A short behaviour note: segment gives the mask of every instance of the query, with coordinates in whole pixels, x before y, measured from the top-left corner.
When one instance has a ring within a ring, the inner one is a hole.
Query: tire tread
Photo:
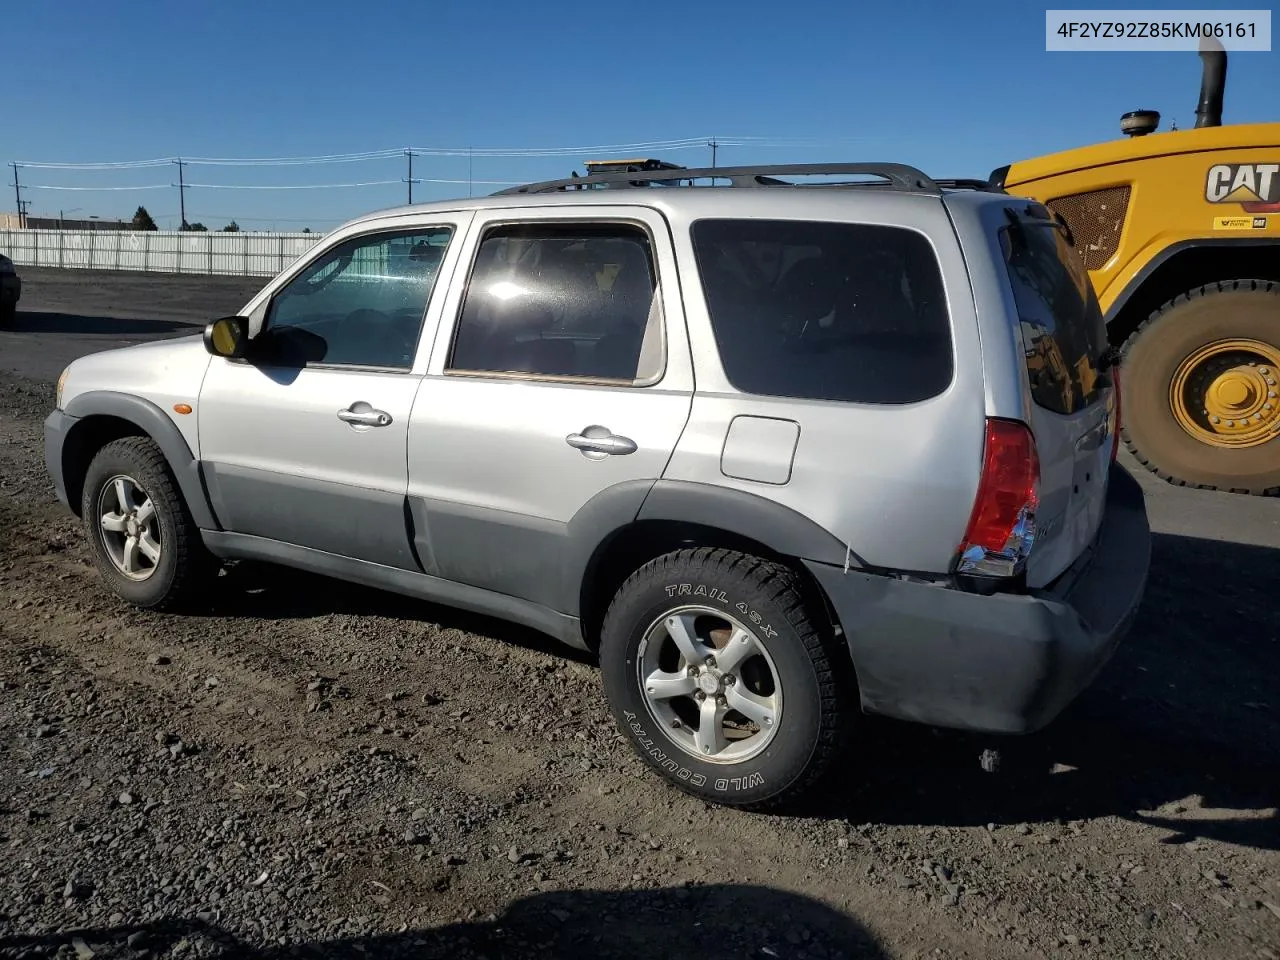
[[[741,810],[765,812],[788,806],[817,789],[832,771],[847,741],[845,736],[851,723],[850,708],[840,673],[841,660],[835,648],[835,637],[814,622],[796,572],[782,564],[721,547],[697,547],[677,550],[651,560],[631,574],[620,587],[605,617],[602,634],[610,633],[619,608],[616,598],[647,587],[654,581],[668,579],[676,569],[692,577],[696,572],[711,570],[743,578],[767,601],[783,612],[784,617],[801,642],[816,674],[822,722],[819,736],[801,777],[789,784],[780,794],[754,802],[734,804]]]
[[[94,463],[104,456],[117,456],[134,464],[141,473],[149,474],[148,493],[153,501],[159,500],[162,509],[167,509],[174,522],[175,533],[172,541],[164,548],[173,551],[174,572],[168,588],[160,598],[150,602],[131,600],[134,605],[159,612],[173,612],[187,609],[201,592],[202,584],[215,564],[200,539],[197,526],[180,491],[167,459],[154,441],[145,436],[129,436],[112,441],[101,448],[93,458]],[[93,516],[92,511],[86,511],[86,518]]]

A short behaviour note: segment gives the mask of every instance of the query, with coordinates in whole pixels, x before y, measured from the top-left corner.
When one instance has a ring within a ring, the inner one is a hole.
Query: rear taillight
[[[1035,514],[1039,504],[1040,467],[1034,437],[1026,425],[1010,420],[987,419],[982,473],[974,506],[964,540],[960,546],[956,573],[997,577],[1012,577],[1020,573],[1034,545],[1036,534]]]
[[[1121,426],[1122,395],[1121,390],[1120,370],[1118,365],[1111,367],[1111,375],[1114,397],[1114,405],[1112,429],[1112,438],[1113,442],[1111,459],[1114,463],[1118,456],[1121,440],[1120,434]]]

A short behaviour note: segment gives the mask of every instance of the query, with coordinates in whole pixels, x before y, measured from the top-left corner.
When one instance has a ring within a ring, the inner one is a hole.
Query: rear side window
[[[769,396],[867,403],[901,404],[924,400],[945,391],[953,376],[952,340],[940,267],[928,239],[911,230],[888,226],[789,220],[715,220],[700,220],[692,226],[692,240],[719,353],[729,382],[741,392]]]
[[[1070,246],[1062,231],[1049,221],[1021,221],[1001,229],[1000,240],[1017,307],[1032,395],[1036,405],[1061,414],[1073,414],[1094,402],[1105,383],[1100,377],[1099,362],[1108,345],[1104,320],[1081,257]]]

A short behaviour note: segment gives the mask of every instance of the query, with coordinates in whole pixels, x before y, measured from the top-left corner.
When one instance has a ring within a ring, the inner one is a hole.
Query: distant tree
[[[302,233],[306,234],[310,234],[312,232],[310,227],[304,227],[302,231]]]
[[[158,230],[157,224],[152,217],[144,207],[139,205],[132,219],[131,226],[134,230],[154,231]]]
[[[240,232],[240,229],[237,223],[233,219],[228,225],[224,227],[222,232]]]
[[[182,229],[189,232],[208,232],[206,226],[199,222],[194,223],[185,223]]]

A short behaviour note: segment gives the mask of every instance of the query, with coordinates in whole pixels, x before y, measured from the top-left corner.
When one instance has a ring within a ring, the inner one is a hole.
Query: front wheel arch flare
[[[202,529],[221,529],[214,516],[204,485],[199,464],[178,427],[155,403],[137,396],[111,391],[90,391],[72,398],[63,411],[68,416],[88,423],[76,425],[68,434],[68,444],[63,451],[64,476],[67,484],[69,501],[74,504],[84,477],[83,470],[78,475],[64,472],[70,466],[87,466],[103,443],[93,449],[83,448],[85,443],[96,438],[93,432],[80,433],[81,428],[88,428],[96,416],[122,422],[123,428],[104,442],[123,436],[134,435],[149,437],[162,452],[173,474],[194,521]],[[70,446],[70,440],[79,436],[80,447]]]

